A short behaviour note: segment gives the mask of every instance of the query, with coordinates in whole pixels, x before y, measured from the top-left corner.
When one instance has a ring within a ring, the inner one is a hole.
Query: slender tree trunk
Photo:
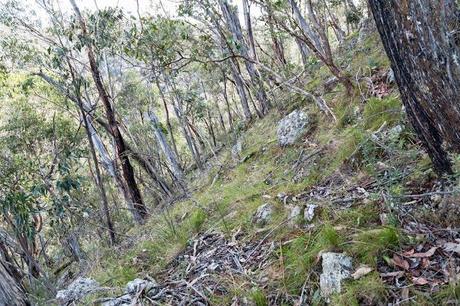
[[[457,2],[453,0],[440,1],[436,0],[422,0],[418,1],[398,0],[390,0],[384,1],[368,0],[386,52],[389,57],[408,117],[429,155],[438,173],[452,173],[452,168],[446,150],[460,152],[460,105],[458,101],[458,94],[460,90],[460,66],[458,61],[460,50],[457,33],[459,12]]]
[[[244,0],[242,1],[243,5],[243,10],[246,27],[249,44],[250,49],[251,51],[251,55],[250,53],[251,58],[257,61],[257,55],[255,47],[255,43],[254,38],[252,25],[250,11],[250,5],[248,0]]]
[[[181,168],[179,165],[175,155],[167,142],[165,137],[159,126],[159,121],[156,115],[153,110],[150,110],[148,114],[152,124],[152,126],[157,142],[161,149],[164,155],[175,178],[179,183],[179,185],[185,188],[185,183],[183,173]]]
[[[283,44],[280,38],[276,35],[273,23],[274,23],[273,13],[273,9],[270,3],[267,3],[267,23],[272,41],[273,49],[275,53],[276,58],[282,67],[283,66],[287,64],[286,58],[285,60],[284,48]]]
[[[96,153],[92,135],[91,134],[90,122],[88,121],[88,117],[85,113],[82,101],[80,101],[79,106],[81,114],[88,140],[91,154],[93,161],[95,172],[95,179],[100,193],[102,204],[102,211],[106,219],[107,231],[108,229],[110,243],[113,245],[116,243],[115,232],[111,218],[110,213],[106,192],[99,167]]]
[[[294,16],[296,20],[303,32],[303,36],[298,36],[299,39],[303,41],[318,58],[320,60],[325,64],[333,75],[343,84],[347,91],[348,95],[352,95],[354,86],[349,76],[346,75],[335,63],[332,54],[328,38],[325,32],[325,27],[321,25],[314,11],[311,0],[307,0],[306,4],[309,20],[313,24],[314,28],[311,27],[300,12],[300,10],[295,0],[289,0],[290,5],[294,13]]]
[[[226,105],[227,114],[229,125],[231,130],[233,130],[233,118],[232,114],[229,100],[227,90],[227,78],[224,72],[223,74],[223,78],[224,78],[223,82],[224,86],[223,94]]]
[[[166,98],[162,88],[161,87],[158,79],[156,79],[156,84],[160,94],[161,99],[163,103],[164,111],[165,109],[166,122],[168,130],[169,135],[170,135],[172,147],[177,158],[180,168],[182,169],[180,157],[177,147],[176,142],[174,135],[170,117],[170,115],[168,107]]]
[[[244,58],[250,59],[244,61],[247,70],[251,80],[252,84],[256,90],[256,95],[257,99],[261,106],[263,114],[266,114],[271,107],[270,102],[266,94],[261,76],[254,64],[251,60],[255,60],[249,54],[247,46],[243,36],[239,18],[236,11],[231,8],[227,0],[219,0],[219,1],[223,15],[226,21],[227,25],[231,32],[234,40],[238,42],[240,46],[239,51]],[[250,24],[246,28],[253,28]],[[250,18],[246,20],[250,23]],[[254,50],[255,53],[255,47]]]
[[[100,97],[103,104],[110,129],[114,138],[117,151],[117,155],[121,163],[122,171],[131,200],[133,204],[133,208],[138,212],[135,214],[141,218],[135,221],[142,224],[148,215],[147,209],[144,203],[134,175],[134,170],[129,159],[128,152],[123,138],[119,129],[111,102],[111,98],[104,87],[99,69],[96,60],[92,45],[88,44],[87,47],[87,52],[91,73]],[[88,38],[88,34],[85,22],[74,0],[70,0],[80,24],[83,36]]]
[[[232,58],[231,61],[231,69],[233,77],[235,81],[235,85],[241,104],[243,111],[244,117],[246,121],[251,121],[252,117],[252,115],[249,106],[248,99],[246,94],[243,80],[239,72],[236,59]]]

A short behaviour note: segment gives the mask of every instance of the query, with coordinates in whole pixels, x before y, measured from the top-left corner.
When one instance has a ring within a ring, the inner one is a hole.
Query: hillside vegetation
[[[371,16],[398,13],[375,2],[345,1],[181,1],[177,8],[168,2],[148,12],[140,1],[130,10],[122,7],[90,8],[87,2],[39,1],[29,8],[21,1],[1,1],[0,64],[0,305],[233,305],[458,305],[460,300],[460,220],[458,175],[460,166],[455,133],[448,129],[456,124],[456,117],[444,114],[452,83],[447,87],[444,99],[433,83],[455,81],[456,66],[447,77],[432,63],[408,74],[400,66],[415,48],[389,50],[394,47],[385,32],[393,28]],[[412,83],[429,68],[433,68],[433,82],[419,85],[419,92],[412,92]],[[446,16],[455,8],[446,4]],[[423,99],[430,95],[435,99],[432,104]]]

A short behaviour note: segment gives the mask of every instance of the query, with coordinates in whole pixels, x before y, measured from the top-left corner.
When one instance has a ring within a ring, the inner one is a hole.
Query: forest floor
[[[405,119],[396,88],[388,80],[388,65],[380,51],[370,51],[365,48],[379,43],[374,40],[367,43],[360,52],[368,64],[364,67],[363,60],[355,50],[351,63],[352,69],[368,75],[359,79],[360,91],[355,98],[346,97],[340,86],[323,94],[336,112],[338,122],[316,112],[304,99],[286,92],[282,100],[287,102],[261,120],[256,120],[239,138],[243,146],[239,158],[232,157],[230,148],[225,148],[208,162],[206,170],[189,173],[191,197],[158,210],[143,227],[131,230],[119,246],[95,253],[92,267],[88,274],[105,286],[114,288],[113,296],[120,294],[126,283],[136,278],[154,279],[158,284],[153,295],[138,294],[138,302],[146,304],[203,305],[320,305],[326,302],[320,295],[321,254],[328,252],[344,253],[352,258],[354,276],[344,281],[341,292],[332,296],[330,302],[334,305],[443,304],[457,305],[460,298],[460,269],[459,198],[456,177],[440,181],[431,168],[429,158],[421,149]],[[282,148],[278,145],[276,133],[277,122],[294,109],[302,109],[308,114],[310,122],[308,132],[294,145]],[[254,214],[263,203],[272,207],[271,216],[262,224],[254,221]],[[306,87],[316,88],[326,81],[327,73],[320,67]]]

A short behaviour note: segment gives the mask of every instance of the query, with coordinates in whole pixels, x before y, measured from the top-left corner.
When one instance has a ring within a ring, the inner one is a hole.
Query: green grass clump
[[[388,294],[385,285],[379,276],[378,273],[374,272],[358,280],[352,281],[347,282],[344,286],[343,292],[333,297],[331,305],[343,305],[349,306],[368,305],[387,304],[383,302],[387,299]]]
[[[310,273],[313,266],[317,261],[318,256],[321,251],[326,251],[337,247],[343,242],[338,232],[330,225],[324,225],[315,233],[308,233],[300,236],[287,246],[283,248],[281,256],[283,256],[285,264],[286,276],[284,282],[287,289],[293,293],[297,292],[300,289]]]
[[[401,237],[397,229],[392,227],[384,227],[360,232],[356,236],[353,240],[351,245],[348,251],[355,256],[362,262],[368,264],[375,265],[377,261],[377,257],[387,251],[399,246],[401,242]]]
[[[256,306],[267,306],[269,305],[268,300],[262,290],[258,289],[253,290],[250,295],[251,300],[253,301]]]
[[[373,131],[378,129],[386,122],[388,126],[392,126],[396,124],[401,121],[402,117],[402,106],[401,102],[399,98],[392,96],[381,99],[377,98],[370,98],[366,104],[363,113],[364,127]]]
[[[193,232],[198,233],[201,229],[203,225],[207,218],[207,216],[206,212],[202,209],[196,209],[192,214],[190,220],[190,224],[193,231]]]

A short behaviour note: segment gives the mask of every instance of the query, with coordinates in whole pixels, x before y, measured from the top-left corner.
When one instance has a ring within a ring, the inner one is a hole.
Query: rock
[[[56,297],[57,301],[62,305],[66,305],[74,301],[76,301],[98,290],[100,287],[98,282],[90,278],[85,278],[79,277],[66,288],[68,289],[60,290],[58,291]]]
[[[235,144],[235,145],[232,146],[231,153],[232,158],[234,161],[238,161],[241,159],[241,155],[243,148],[243,140],[240,136],[240,138],[238,138]]]
[[[286,193],[282,192],[281,192],[277,194],[277,197],[279,201],[286,205],[289,197]]]
[[[303,134],[308,123],[308,119],[307,115],[303,112],[298,110],[295,110],[279,122],[277,130],[278,141],[281,146],[285,146],[294,144],[299,137]]]
[[[294,227],[297,223],[299,217],[301,213],[301,207],[299,206],[293,206],[290,211],[289,218],[289,225],[292,227]]]
[[[126,286],[125,291],[127,294],[134,295],[141,290],[144,289],[145,292],[147,292],[154,287],[158,285],[157,283],[153,281],[140,279],[137,278],[132,281],[128,282]]]
[[[111,299],[102,303],[101,306],[127,306],[132,304],[132,299],[131,295],[127,294],[126,294],[119,297]]]
[[[328,300],[331,295],[337,293],[341,293],[341,285],[343,280],[348,278],[351,276],[352,266],[352,259],[344,254],[340,253],[327,252],[322,254],[322,267],[323,271],[320,277],[320,286],[321,296]]]
[[[403,130],[403,127],[400,125],[396,125],[396,126],[388,130],[388,134],[389,138],[394,139],[398,139],[400,136]]]
[[[315,211],[318,205],[310,204],[305,208],[304,213],[304,218],[306,222],[310,223],[313,219],[315,215]]]
[[[253,217],[253,222],[259,225],[265,225],[271,218],[273,212],[273,208],[271,204],[267,203],[264,204],[260,206],[259,206],[256,212]]]

